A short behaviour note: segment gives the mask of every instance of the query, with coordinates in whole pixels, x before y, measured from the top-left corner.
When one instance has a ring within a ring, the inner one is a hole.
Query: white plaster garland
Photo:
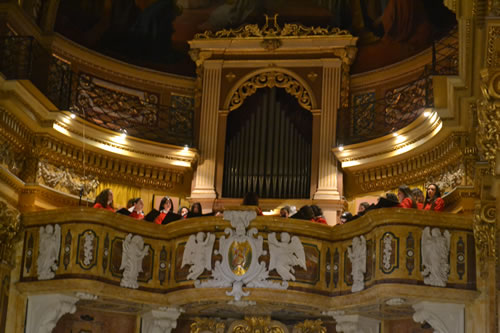
[[[445,287],[448,279],[448,275],[450,270],[450,266],[448,262],[451,234],[446,230],[442,235],[439,228],[433,228],[431,233],[430,227],[426,227],[422,233],[421,248],[423,270],[422,274],[424,277],[424,284],[435,286]]]
[[[222,256],[222,261],[217,261],[212,270],[211,263],[211,254],[216,235],[199,233],[195,235],[191,235],[186,246],[182,266],[191,265],[189,272],[188,279],[195,280],[195,288],[223,288],[232,287],[231,291],[225,292],[229,296],[233,296],[236,302],[240,301],[242,296],[248,296],[251,292],[242,290],[244,286],[252,288],[288,289],[288,280],[295,280],[293,265],[298,265],[306,270],[304,249],[300,240],[297,236],[292,237],[287,233],[281,233],[281,241],[276,240],[276,233],[269,234],[270,264],[268,269],[264,261],[258,261],[261,256],[268,254],[263,249],[263,236],[256,236],[259,231],[255,228],[246,230],[250,223],[256,216],[256,211],[225,211],[224,219],[229,220],[233,229],[227,227],[224,232],[229,237],[223,236],[219,239],[219,249],[213,252]],[[282,278],[282,283],[268,280],[269,272],[274,268]],[[206,269],[212,272],[211,279],[203,281],[196,278]]]
[[[85,266],[89,266],[92,262],[93,258],[93,249],[95,236],[91,233],[86,233],[84,237],[84,257],[83,262]]]
[[[37,262],[37,274],[39,280],[46,280],[54,278],[56,272],[59,264],[59,256],[61,241],[61,229],[59,225],[50,225],[40,227],[39,234],[39,246]]]
[[[147,254],[149,250],[149,246],[144,244],[143,238],[141,236],[137,235],[128,234],[123,242],[122,251],[122,258],[120,270],[124,270],[122,278],[120,282],[120,286],[129,288],[138,289],[138,284],[137,279],[140,272],[142,272],[142,263],[143,259]]]
[[[352,241],[352,246],[348,247],[348,256],[352,264],[352,272],[353,284],[351,290],[352,292],[356,292],[360,291],[364,289],[364,275],[366,272],[366,240],[364,236],[360,236],[358,237],[354,237]]]
[[[93,294],[82,292],[78,292],[74,295],[78,298],[82,300],[97,300],[98,298],[98,296]]]

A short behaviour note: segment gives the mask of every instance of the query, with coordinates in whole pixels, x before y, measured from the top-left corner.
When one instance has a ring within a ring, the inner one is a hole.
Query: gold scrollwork
[[[257,24],[251,24],[245,25],[236,29],[223,29],[215,32],[207,31],[195,35],[193,39],[211,39],[234,38],[241,38],[258,37],[262,38],[285,37],[318,36],[332,36],[337,35],[346,36],[350,36],[349,31],[336,28],[329,29],[318,27],[308,27],[298,24],[285,24],[282,28],[277,21],[278,14],[274,14],[271,24],[269,16],[265,15],[266,22],[261,29]]]
[[[234,325],[231,333],[286,333],[282,326],[275,322],[270,320],[272,319],[268,316],[266,317],[245,317],[244,321],[240,321]]]
[[[479,255],[480,263],[480,271],[483,277],[487,272],[487,265],[488,259],[496,260],[496,211],[495,202],[488,202],[484,203],[477,203],[474,218],[473,229],[476,246]]]
[[[13,265],[13,252],[14,244],[19,238],[22,228],[20,221],[20,215],[18,210],[11,207],[4,201],[0,199],[0,262],[6,262]]]
[[[283,88],[291,95],[297,98],[300,105],[307,110],[312,110],[312,102],[311,97],[307,89],[298,81],[286,73],[275,71],[270,71],[257,74],[241,84],[232,96],[230,101],[229,108],[230,111],[234,110],[240,107],[246,98],[252,95],[260,88],[268,87],[270,88],[274,87]]]
[[[224,333],[225,328],[225,324],[214,319],[210,318],[204,318],[196,317],[190,327],[190,333],[200,333],[205,332],[220,333]]]
[[[322,322],[319,318],[318,320],[312,321],[314,320],[306,320],[303,322],[299,323],[295,325],[292,332],[295,333],[326,333],[327,331]]]
[[[484,158],[490,164],[490,172],[493,173],[495,169],[497,152],[500,147],[500,113],[498,109],[500,105],[500,87],[499,83],[500,77],[500,72],[491,73],[489,69],[481,73],[481,85],[480,85],[483,96],[477,102],[477,117],[478,121],[477,140],[478,146]]]

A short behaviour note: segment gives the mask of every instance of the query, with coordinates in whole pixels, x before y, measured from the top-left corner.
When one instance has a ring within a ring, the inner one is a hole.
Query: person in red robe
[[[143,213],[144,204],[143,200],[141,198],[137,198],[133,200],[133,204],[129,209],[130,213],[131,212],[129,216],[136,219],[140,220],[144,219],[144,211]]]
[[[405,208],[417,208],[416,200],[414,199],[411,191],[409,187],[405,185],[401,185],[398,189],[398,196],[399,202],[400,202],[398,207]]]
[[[114,212],[115,212],[115,210],[113,206],[113,193],[110,188],[106,189],[105,189],[99,193],[99,194],[96,198],[93,208],[97,208],[104,209]]]
[[[426,210],[443,211],[445,205],[444,201],[441,197],[441,195],[439,187],[435,184],[431,184],[427,186],[427,192],[424,204],[424,210]]]

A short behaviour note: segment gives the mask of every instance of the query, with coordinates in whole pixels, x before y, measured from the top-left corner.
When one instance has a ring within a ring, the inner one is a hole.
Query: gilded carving
[[[281,47],[282,43],[280,39],[265,39],[261,42],[261,46],[265,49],[270,52],[273,51],[278,48]]]
[[[6,141],[0,144],[0,165],[4,165],[7,169],[15,175],[19,175],[23,166],[24,160],[25,158],[23,154],[15,153],[12,148],[11,144]]]
[[[496,207],[495,202],[481,202],[476,204],[476,208],[474,216],[473,229],[476,247],[480,261],[480,272],[482,277],[485,277],[488,273],[487,264],[490,259],[496,260],[497,256],[496,251]]]
[[[462,149],[460,142],[469,134],[463,133],[455,133],[447,138],[441,143],[429,150],[406,160],[377,167],[354,172],[353,175],[356,186],[349,187],[347,190],[351,193],[368,192],[396,187],[403,183],[410,184],[420,181],[427,181],[432,175],[441,174],[437,180],[442,180],[444,184],[454,184],[458,183],[458,177],[463,172],[456,169],[456,164],[460,166],[464,155],[464,149]],[[450,172],[449,174],[445,175],[446,172]],[[466,150],[465,154],[469,154]],[[443,172],[443,170],[451,170]],[[366,156],[359,158],[366,158]]]
[[[326,333],[327,331],[322,322],[319,318],[318,320],[306,320],[303,322],[296,324],[293,328],[292,333]]]
[[[333,50],[333,55],[341,60],[342,62],[341,70],[342,68],[341,87],[340,96],[342,108],[347,109],[349,106],[349,98],[350,76],[350,66],[354,60],[357,52],[357,48],[353,46],[349,46],[345,48]]]
[[[254,94],[259,88],[272,87],[284,88],[286,92],[295,97],[296,97],[300,105],[307,110],[312,110],[312,102],[310,93],[301,83],[286,73],[272,70],[270,71],[257,74],[241,84],[234,93],[230,99],[229,110],[231,111],[240,107],[246,98]]]
[[[225,324],[222,322],[217,321],[216,319],[210,318],[204,318],[196,317],[190,327],[190,333],[204,333],[208,332],[213,333],[224,333],[225,329]]]
[[[40,160],[37,177],[37,183],[44,184],[55,189],[75,195],[81,195],[88,197],[94,198],[96,194],[95,192],[99,184],[98,178],[90,175],[81,176],[77,174],[71,169],[63,167],[57,167],[49,163],[45,160]]]
[[[500,26],[491,26],[488,28],[487,43],[487,54],[486,63],[489,68],[497,67],[500,65],[498,61],[498,45],[497,41],[498,37],[500,34]]]
[[[278,14],[275,14],[270,24],[270,18],[265,14],[266,21],[263,27],[261,28],[256,24],[251,24],[245,25],[236,29],[223,29],[216,32],[208,31],[194,35],[194,39],[209,39],[232,38],[240,38],[259,37],[263,38],[282,37],[322,36],[333,36],[337,35],[348,36],[351,34],[346,30],[342,30],[338,28],[332,28],[332,29],[317,27],[306,27],[300,24],[285,24],[282,28],[277,21]]]
[[[22,228],[20,221],[20,214],[18,210],[12,207],[2,200],[0,200],[0,262],[4,262],[8,264],[13,264],[13,253],[14,243],[19,240],[19,235],[21,234]]]
[[[480,85],[483,97],[478,100],[477,105],[477,110],[478,126],[476,134],[477,136],[477,144],[483,158],[485,160],[489,163],[491,173],[493,173],[495,169],[497,153],[500,147],[500,113],[498,109],[500,105],[500,71],[491,72],[490,70],[485,70],[481,72],[481,83]]]
[[[233,81],[236,77],[237,76],[233,73],[231,72],[225,75],[225,76],[227,80],[229,83]]]
[[[271,320],[270,316],[264,317],[259,317],[245,317],[245,319],[241,321],[236,322],[231,325],[232,329],[230,333],[287,333],[283,325],[277,322]]]
[[[463,163],[460,163],[459,165],[448,171],[444,171],[437,177],[430,177],[428,181],[425,186],[432,183],[436,184],[442,192],[449,192],[459,185],[461,185],[463,180],[465,176],[465,167]]]

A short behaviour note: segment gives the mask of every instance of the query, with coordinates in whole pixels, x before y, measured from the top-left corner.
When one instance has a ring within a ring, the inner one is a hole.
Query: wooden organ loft
[[[357,56],[357,39],[344,30],[307,27],[267,18],[264,26],[245,25],[240,28],[198,34],[189,43],[190,55],[196,66],[196,77],[184,77],[138,67],[98,53],[54,32],[58,7],[63,1],[0,0],[0,329],[0,333],[264,333],[497,333],[500,326],[499,211],[499,59],[500,6],[494,1],[443,1],[457,18],[458,26],[432,46],[408,59],[377,70],[351,75],[349,70]],[[120,208],[132,197],[142,197],[148,210],[168,194],[181,206],[200,201],[205,210],[224,209],[224,216],[203,216],[159,226],[89,206],[98,191],[111,187]],[[342,210],[355,213],[360,202],[372,200],[404,183],[421,188],[429,181],[440,182],[447,211],[437,212],[395,208],[374,210],[346,225],[335,225]],[[263,211],[274,210],[288,204],[299,206],[313,203],[322,207],[329,225],[272,216],[256,216],[255,209],[239,206],[246,191],[259,192]]]

